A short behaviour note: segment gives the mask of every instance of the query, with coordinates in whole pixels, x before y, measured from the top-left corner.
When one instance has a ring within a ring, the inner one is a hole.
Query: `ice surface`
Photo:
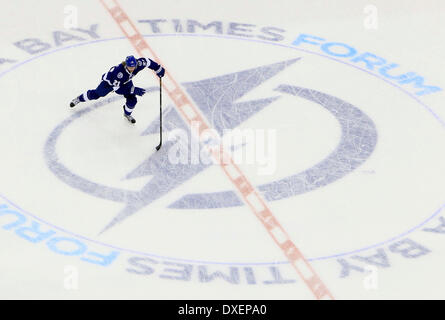
[[[314,295],[299,277],[270,235],[276,234],[292,240],[336,299],[444,298],[443,281],[445,218],[444,186],[445,166],[445,111],[442,105],[445,46],[437,39],[443,38],[445,5],[442,1],[356,1],[352,2],[288,1],[163,1],[152,5],[151,1],[124,1],[118,2],[165,67],[217,135],[223,139],[238,129],[248,134],[241,140],[227,140],[226,150],[230,151],[247,180],[253,185],[276,219],[267,218],[266,224],[279,223],[287,233],[268,232],[254,211],[265,208],[257,198],[251,198],[253,209],[247,205],[223,170],[212,162],[185,121],[166,86],[163,92],[164,143],[160,151],[154,151],[159,139],[159,80],[148,70],[133,78],[135,85],[148,89],[135,108],[136,125],[129,124],[122,116],[123,97],[112,92],[104,98],[69,108],[70,99],[98,85],[102,74],[131,54],[139,55],[100,1],[46,1],[31,9],[27,0],[2,3],[0,38],[0,85],[2,96],[0,135],[1,156],[0,180],[0,298],[258,299],[314,299]],[[133,32],[127,21],[123,30]]]

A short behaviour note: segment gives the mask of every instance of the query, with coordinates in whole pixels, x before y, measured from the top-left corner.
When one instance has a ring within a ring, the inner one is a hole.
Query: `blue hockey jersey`
[[[142,70],[146,68],[153,70],[157,73],[163,68],[159,64],[152,60],[147,58],[138,58],[137,61],[137,66],[131,74],[127,69],[122,63],[118,65],[113,67],[106,73],[102,75],[102,80],[108,83],[112,87],[114,91],[118,90],[121,87],[130,82],[135,75]]]

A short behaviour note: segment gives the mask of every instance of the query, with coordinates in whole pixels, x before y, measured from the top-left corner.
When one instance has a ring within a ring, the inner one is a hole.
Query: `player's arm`
[[[148,58],[139,58],[141,59],[137,59],[142,62],[141,63],[143,67],[146,67],[154,71],[159,77],[163,77],[165,73],[165,69],[160,65],[156,62]]]

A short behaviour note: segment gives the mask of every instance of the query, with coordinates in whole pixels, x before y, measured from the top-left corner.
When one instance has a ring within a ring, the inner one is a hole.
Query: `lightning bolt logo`
[[[291,60],[203,80],[195,82],[183,83],[188,93],[208,120],[213,128],[222,136],[224,129],[233,129],[278,99],[279,96],[244,102],[237,102],[249,92],[277,74],[301,58]],[[183,164],[172,164],[164,153],[154,153],[128,175],[127,179],[137,178],[145,176],[152,176],[150,180],[142,189],[127,200],[125,206],[101,232],[104,232],[132,215],[206,169],[210,165],[200,164],[195,165]],[[170,108],[164,116],[166,130],[177,128],[186,129],[186,125],[175,109]],[[142,134],[154,134],[159,132],[157,121],[153,121]],[[164,150],[168,150],[174,142],[165,142]],[[188,133],[189,142],[194,138]]]

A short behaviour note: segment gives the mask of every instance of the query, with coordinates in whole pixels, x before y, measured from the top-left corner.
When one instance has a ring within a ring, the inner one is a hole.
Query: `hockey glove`
[[[142,88],[137,87],[133,87],[133,88],[132,92],[133,91],[135,95],[142,96],[145,94],[146,90]]]
[[[165,73],[165,69],[161,66],[160,67],[156,72],[159,78],[162,78],[163,77]]]

